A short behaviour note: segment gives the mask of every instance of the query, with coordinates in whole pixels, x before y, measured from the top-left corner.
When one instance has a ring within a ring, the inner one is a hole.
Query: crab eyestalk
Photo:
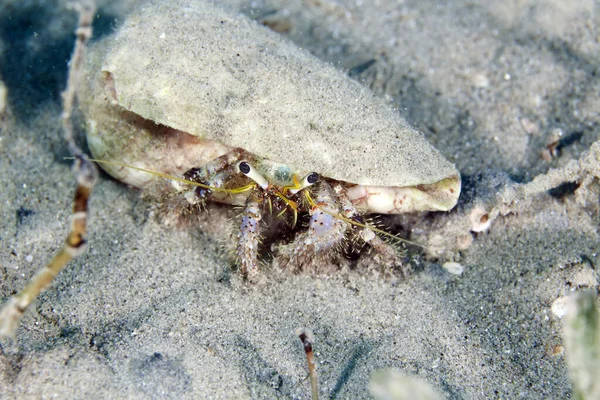
[[[243,161],[238,164],[238,168],[240,171],[242,173],[255,182],[264,190],[268,189],[269,183],[252,165],[245,161]]]
[[[312,172],[305,176],[302,180],[298,182],[296,177],[294,174],[294,186],[284,188],[284,191],[288,190],[290,194],[294,195],[298,193],[298,192],[311,186],[318,182],[320,177],[316,172]]]

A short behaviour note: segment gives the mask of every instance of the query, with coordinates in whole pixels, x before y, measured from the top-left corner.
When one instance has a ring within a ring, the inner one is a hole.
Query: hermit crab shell
[[[117,33],[93,47],[86,68],[90,77],[81,92],[82,107],[87,115],[89,145],[95,156],[120,159],[137,165],[143,158],[148,146],[157,142],[156,134],[147,132],[154,126],[190,134],[202,140],[240,148],[256,155],[288,166],[294,171],[314,171],[325,177],[363,187],[418,188],[417,209],[447,210],[455,206],[460,190],[460,176],[456,168],[428,143],[421,133],[411,127],[387,104],[359,83],[252,20],[204,2],[188,1],[152,2],[133,13]],[[130,127],[137,117],[144,126],[137,131]],[[194,163],[193,154],[187,154],[182,164]],[[127,127],[126,133],[117,139],[118,127]],[[122,179],[122,173],[113,168],[108,172]],[[186,144],[177,143],[184,154]]]

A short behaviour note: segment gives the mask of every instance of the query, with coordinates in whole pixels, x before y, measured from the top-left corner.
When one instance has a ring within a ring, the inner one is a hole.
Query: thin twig
[[[314,360],[314,355],[312,347],[312,343],[314,342],[314,337],[311,331],[305,328],[303,328],[296,331],[303,345],[306,355],[311,385],[312,400],[318,400],[319,396],[318,391],[318,387],[316,366]]]

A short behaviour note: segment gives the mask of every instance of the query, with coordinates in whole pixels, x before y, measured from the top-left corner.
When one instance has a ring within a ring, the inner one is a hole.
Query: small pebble
[[[31,255],[27,255],[25,258],[26,261],[30,263],[31,262],[33,261],[33,256]]]
[[[457,248],[460,250],[465,250],[469,248],[473,243],[473,237],[471,233],[466,234],[458,237],[457,240]]]
[[[551,356],[559,356],[563,354],[564,354],[564,347],[560,345],[556,345],[558,346],[554,346],[552,350]]]
[[[522,126],[526,133],[531,134],[537,133],[539,132],[539,128],[537,124],[533,121],[527,118],[523,118],[520,122]]]
[[[491,220],[487,211],[481,206],[477,205],[470,211],[469,218],[471,222],[471,231],[479,233],[488,230],[491,225]]]
[[[563,318],[566,315],[567,311],[567,298],[565,297],[559,297],[552,303],[551,308],[552,313],[559,318]]]
[[[441,266],[445,269],[450,273],[454,275],[461,275],[464,271],[464,266],[456,262],[446,262]]]
[[[480,74],[475,74],[472,78],[472,82],[475,87],[478,88],[485,88],[489,86],[490,82],[487,76],[483,74],[479,73]]]

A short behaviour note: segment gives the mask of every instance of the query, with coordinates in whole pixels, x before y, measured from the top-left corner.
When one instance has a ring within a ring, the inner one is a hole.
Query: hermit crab
[[[192,204],[210,200],[244,206],[238,236],[237,257],[242,273],[251,280],[257,277],[261,223],[264,213],[286,216],[294,227],[299,214],[309,212],[309,232],[298,236],[289,256],[295,258],[324,252],[339,245],[352,229],[360,238],[384,253],[389,250],[364,221],[362,214],[375,213],[388,214],[427,210],[448,210],[455,205],[460,191],[460,177],[454,166],[446,160],[414,129],[408,126],[395,111],[360,84],[252,20],[206,3],[186,1],[148,4],[128,18],[117,33],[92,47],[85,69],[89,78],[81,86],[79,96],[87,122],[88,143],[94,158],[113,162],[100,164],[112,176],[140,189],[154,179],[146,170],[185,178],[174,183],[174,188]]]
[[[81,68],[81,79],[68,79],[74,84],[85,120],[89,150],[105,171],[117,179],[140,189],[152,184],[157,175],[171,179],[173,192],[190,205],[214,201],[243,207],[237,238],[237,260],[243,275],[253,281],[259,276],[260,238],[264,215],[280,216],[294,228],[302,218],[308,219],[308,230],[297,234],[288,249],[287,258],[300,261],[321,256],[345,241],[348,236],[370,244],[388,262],[393,262],[395,252],[378,234],[378,229],[367,223],[364,216],[373,213],[388,214],[430,210],[449,211],[457,202],[461,185],[459,172],[391,107],[359,83],[252,20],[202,1],[150,2],[133,12],[118,31],[92,45],[86,58],[80,59],[91,30],[92,11],[81,19],[71,72]],[[96,177],[95,168],[73,142],[69,115],[75,90],[66,89],[63,122],[67,139],[76,160],[77,181],[72,228],[63,249],[20,293],[10,299],[0,313],[0,334],[12,333],[25,309],[71,259],[84,251],[88,199]]]

